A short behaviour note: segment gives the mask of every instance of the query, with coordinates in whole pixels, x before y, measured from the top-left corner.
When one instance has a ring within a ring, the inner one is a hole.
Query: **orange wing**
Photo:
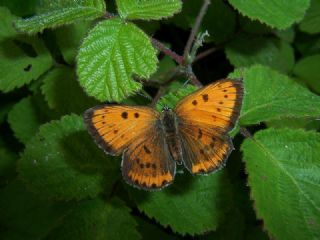
[[[124,153],[122,163],[122,173],[125,180],[130,184],[136,187],[148,190],[153,190],[160,189],[172,183],[174,179],[176,165],[170,156],[167,144],[166,143],[160,123],[155,131],[151,130],[144,133],[144,136],[138,139],[132,144],[129,147]]]
[[[90,134],[92,135],[99,147],[109,154],[114,155],[119,155],[136,139],[142,136],[142,138],[147,130],[154,129],[157,121],[159,118],[159,113],[152,109],[147,107],[136,107],[116,105],[105,105],[103,106],[98,106],[87,110],[84,114],[84,119]]]
[[[227,80],[221,80],[201,89],[181,100],[177,105],[175,111],[179,120],[179,131],[182,143],[184,164],[189,171],[194,174],[203,174],[211,172],[221,167],[234,147],[230,138],[227,134],[234,126],[239,116],[243,95],[243,87],[242,82],[238,81]]]
[[[169,153],[168,148],[165,142],[158,112],[148,107],[137,107],[113,105],[107,105],[91,108],[84,113],[84,119],[90,133],[101,148],[109,154],[116,155],[120,155],[123,151],[122,164],[122,174],[125,180],[131,185],[148,190],[156,190],[170,184],[173,180],[176,166]]]

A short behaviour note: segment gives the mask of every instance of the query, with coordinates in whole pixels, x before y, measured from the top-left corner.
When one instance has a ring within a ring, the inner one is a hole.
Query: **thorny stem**
[[[167,55],[168,55],[172,58],[180,65],[183,63],[183,58],[179,55],[177,54],[173,51],[164,45],[164,44],[153,38],[151,38],[152,43],[154,46],[155,47]]]
[[[190,34],[186,45],[184,50],[183,57],[184,63],[187,63],[188,65],[188,56],[196,35],[197,35],[200,25],[204,16],[207,11],[208,7],[210,3],[210,0],[204,0],[204,2],[198,15],[196,19],[196,21],[192,29]]]

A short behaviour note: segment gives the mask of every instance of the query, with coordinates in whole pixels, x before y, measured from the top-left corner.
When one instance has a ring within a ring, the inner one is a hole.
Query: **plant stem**
[[[219,49],[218,47],[213,47],[211,48],[206,50],[198,54],[195,58],[193,62],[196,62],[202,59],[203,58],[204,58],[213,53]]]
[[[210,0],[204,0],[203,4],[196,19],[196,21],[192,29],[190,34],[186,45],[184,50],[183,57],[183,62],[184,64],[188,64],[188,59],[187,59],[191,48],[195,38],[199,30],[200,25],[205,14],[207,10],[210,3]]]
[[[153,38],[151,38],[152,43],[155,48],[156,46],[156,48],[172,58],[180,65],[183,63],[183,58],[179,55],[177,54],[173,51],[164,45],[164,44]]]
[[[240,132],[244,137],[248,138],[252,138],[252,135],[248,129],[244,127],[240,127]]]

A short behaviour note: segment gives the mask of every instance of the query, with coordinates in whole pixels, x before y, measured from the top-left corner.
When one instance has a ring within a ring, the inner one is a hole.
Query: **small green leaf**
[[[182,98],[197,90],[197,87],[194,86],[189,84],[184,86],[179,82],[174,82],[169,88],[170,92],[162,97],[161,98],[158,102],[156,106],[157,111],[161,111],[164,106],[165,106],[169,107],[173,109],[178,101]]]
[[[279,39],[263,37],[245,35],[241,35],[233,41],[228,44],[226,48],[226,53],[227,57],[232,64],[236,67],[247,67],[256,64],[261,64],[269,66],[273,68],[282,72],[290,72],[294,65],[294,50],[287,42],[281,41]]]
[[[12,238],[15,239],[42,239],[50,232],[52,228],[58,225],[63,217],[67,214],[71,204],[65,203],[56,203],[40,199],[36,196],[28,191],[23,183],[18,180],[14,180],[0,190],[0,221],[2,226],[17,234],[21,234],[22,238]]]
[[[5,41],[0,43],[0,77],[1,75],[0,84],[0,91],[8,92],[18,87],[20,87],[38,78],[50,68],[52,64],[52,59],[49,53],[45,48],[42,42],[36,39],[33,39],[33,45],[26,45],[30,48],[35,52],[35,56],[30,56],[19,47],[23,44],[27,44],[25,42],[15,41]]]
[[[310,0],[294,0],[290,1],[284,0],[266,0],[254,1],[232,0],[228,1],[242,14],[252,19],[256,19],[278,29],[285,29],[289,27],[295,23],[300,21],[303,17],[310,4]]]
[[[13,106],[12,110],[8,113],[8,121],[12,130],[13,130],[15,137],[23,143],[26,144],[37,132],[43,120],[40,115],[39,110],[34,103],[35,99],[31,97],[26,97],[19,102]]]
[[[311,89],[320,94],[320,54],[316,54],[318,55],[314,55],[303,58],[297,62],[295,66],[293,71],[295,75],[306,82],[311,88]]]
[[[141,89],[141,84],[132,80],[132,75],[135,74],[143,78],[147,78],[156,71],[157,63],[156,51],[153,47],[147,35],[145,34],[132,23],[124,23],[121,19],[116,18],[100,22],[89,34],[85,39],[80,49],[77,59],[77,71],[80,83],[88,94],[102,101],[114,101],[119,102]]]
[[[118,11],[121,17],[125,19],[142,19],[146,20],[166,18],[171,16],[180,11],[181,11],[182,4],[181,0],[116,0]]]
[[[69,200],[70,199],[80,199],[95,196],[99,193],[105,190],[110,190],[113,183],[117,178],[118,171],[115,168],[115,163],[112,158],[107,156],[100,150],[96,146],[87,132],[81,117],[73,115],[63,117],[60,121],[53,121],[40,127],[38,134],[28,143],[17,166],[21,177],[32,190],[44,196],[49,198]]]
[[[246,139],[242,146],[246,168],[249,178],[249,185],[251,188],[251,194],[255,204],[258,217],[263,219],[264,225],[274,238],[279,239],[320,239],[320,190],[319,186],[320,182],[320,164],[319,160],[320,150],[320,134],[313,132],[307,132],[300,130],[294,130],[284,129],[278,130],[270,129],[260,131],[251,139]]]
[[[19,31],[24,32],[30,34],[34,34],[42,31],[46,28],[52,28],[57,27],[63,25],[70,24],[78,20],[89,20],[97,18],[101,16],[105,13],[105,4],[103,0],[68,0],[64,1],[58,0],[53,1],[51,7],[47,8],[47,11],[40,14],[26,19],[19,19],[15,22],[15,26]]]
[[[17,17],[13,15],[12,15],[8,9],[4,7],[0,7],[0,40],[8,38],[16,37],[17,33],[12,24],[12,23]]]
[[[50,108],[54,109],[58,112],[62,114],[66,114],[73,113],[81,114],[87,109],[98,104],[98,102],[91,98],[86,95],[76,79],[74,69],[64,67],[60,68],[57,68],[53,70],[45,76],[41,89],[44,96]]]
[[[59,47],[65,61],[70,64],[74,64],[75,58],[79,50],[81,43],[83,39],[86,35],[89,30],[92,26],[91,22],[82,21],[75,24],[74,24],[62,27],[57,29],[56,32],[57,43]]]
[[[149,193],[131,188],[129,192],[131,196],[137,205],[140,211],[144,212],[149,218],[155,218],[157,222],[164,226],[170,226],[174,232],[177,232],[183,235],[187,233],[191,235],[200,234],[216,229],[218,225],[223,219],[224,215],[228,209],[230,204],[230,185],[225,171],[221,171],[205,176],[191,176],[186,174],[182,175],[177,175],[173,185],[161,191]]]
[[[308,9],[304,18],[300,23],[299,26],[300,30],[307,33],[311,34],[315,34],[320,33],[320,1],[318,0],[311,0],[311,5],[309,9]]]
[[[91,200],[85,200],[77,204],[69,214],[65,217],[60,225],[55,229],[54,229],[47,239],[62,239],[60,240],[69,239],[106,239],[111,240],[128,239],[133,240],[140,239],[140,236],[136,229],[137,224],[134,219],[130,214],[128,209],[123,202],[118,199],[114,199],[107,202],[100,199],[95,199]]]
[[[257,65],[245,70],[241,69],[230,75],[231,78],[244,78],[245,88],[245,95],[241,112],[240,123],[242,125],[256,124],[265,121],[290,117],[295,118],[318,117],[320,114],[320,97],[312,93],[307,89],[286,76],[275,71],[267,67]]]

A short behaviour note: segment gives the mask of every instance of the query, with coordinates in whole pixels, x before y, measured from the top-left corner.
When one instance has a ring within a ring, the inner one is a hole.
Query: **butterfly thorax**
[[[164,108],[162,112],[163,113],[161,119],[162,124],[164,132],[166,142],[170,153],[173,159],[179,163],[179,165],[182,161],[182,153],[181,142],[179,137],[178,128],[178,124],[176,115],[172,110],[168,108]]]

